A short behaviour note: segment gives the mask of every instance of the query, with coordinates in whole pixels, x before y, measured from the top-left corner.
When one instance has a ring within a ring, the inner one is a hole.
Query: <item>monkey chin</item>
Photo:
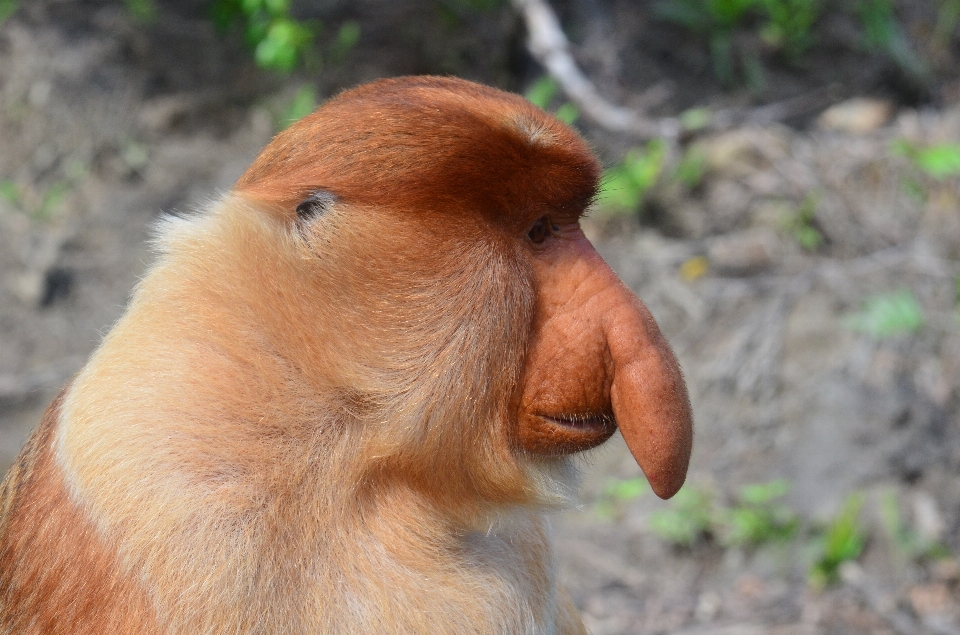
[[[533,454],[548,456],[563,456],[591,449],[607,441],[617,430],[617,422],[610,412],[595,412],[572,414],[567,413],[554,415],[525,413],[521,416],[519,442],[523,449]]]

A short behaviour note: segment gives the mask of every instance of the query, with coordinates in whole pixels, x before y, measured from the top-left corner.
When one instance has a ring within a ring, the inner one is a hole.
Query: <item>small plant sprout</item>
[[[847,328],[881,338],[920,331],[924,323],[923,312],[917,300],[909,290],[902,289],[892,293],[876,295],[868,298],[864,303],[862,311],[846,317],[845,322]]]
[[[290,0],[215,0],[212,9],[213,21],[223,30],[238,21],[242,23],[247,44],[253,49],[256,62],[262,68],[286,72],[292,71],[307,52],[313,42],[315,25],[293,19],[290,13]]]
[[[316,89],[312,84],[303,84],[298,90],[291,100],[282,109],[278,124],[279,129],[284,129],[296,121],[309,114],[318,106],[318,97]]]
[[[649,527],[664,540],[676,546],[689,546],[707,536],[715,536],[722,545],[729,547],[756,547],[766,543],[787,541],[795,536],[800,525],[799,516],[784,503],[779,500],[789,491],[789,482],[781,479],[769,482],[747,485],[740,489],[735,505],[727,507],[716,504],[706,490],[688,487],[681,489],[671,503],[670,508],[650,514]]]
[[[143,24],[151,24],[156,20],[158,12],[156,4],[154,0],[124,0],[127,9],[134,19]]]
[[[758,4],[758,0],[664,0],[654,5],[655,12],[661,19],[681,25],[688,29],[705,37],[709,47],[714,74],[720,82],[730,85],[736,80],[735,32],[750,16],[751,10]]]
[[[354,50],[359,42],[361,33],[360,26],[356,21],[347,21],[341,24],[338,30],[330,51],[330,56],[335,62],[339,63],[346,59],[350,53]]]
[[[820,197],[817,193],[809,193],[799,205],[794,212],[785,218],[784,225],[786,230],[805,251],[815,251],[821,247],[824,241],[823,236],[815,225],[816,215]]]
[[[616,479],[608,482],[597,504],[596,511],[601,517],[608,518],[615,517],[625,503],[645,495],[650,488],[645,478],[641,477],[634,477],[625,479]]]
[[[761,0],[761,5],[768,20],[760,32],[761,38],[772,46],[781,51],[788,60],[795,61],[815,43],[811,30],[819,16],[821,8],[819,0]]]
[[[960,21],[960,0],[939,0],[939,9],[933,37],[934,46],[938,49],[942,50],[948,48],[952,38]]]
[[[15,206],[20,207],[22,204],[20,190],[16,183],[10,180],[0,181],[0,197]]]
[[[914,560],[933,559],[942,559],[951,556],[950,551],[941,543],[925,539],[922,535],[903,521],[900,511],[898,496],[894,491],[887,491],[881,496],[880,505],[881,518],[887,534],[900,555]]]
[[[0,0],[0,26],[19,9],[20,3],[16,0]]]
[[[960,176],[960,144],[952,143],[946,143],[924,147],[916,145],[904,140],[899,140],[893,144],[893,153],[907,157],[916,168],[925,175],[939,181],[953,177]]]
[[[87,165],[81,161],[75,160],[67,164],[65,178],[54,183],[45,189],[24,188],[12,181],[0,181],[0,197],[12,204],[15,209],[36,221],[42,223],[49,221],[55,216],[65,198],[87,174]]]
[[[929,72],[927,65],[913,50],[896,17],[893,0],[858,0],[858,11],[863,31],[863,43],[870,50],[885,54],[906,74],[916,79],[925,77]]]
[[[654,139],[643,148],[634,149],[628,152],[622,162],[606,171],[603,178],[599,198],[600,206],[615,213],[630,213],[639,209],[646,193],[655,185],[663,170],[666,151],[666,145],[662,139]]]
[[[579,109],[573,103],[565,102],[558,107],[554,114],[558,119],[568,125],[574,124],[579,117]]]
[[[551,105],[559,91],[559,85],[552,77],[545,75],[536,80],[527,91],[525,95],[526,99],[542,109],[549,111]],[[573,104],[569,102],[563,102],[553,113],[557,118],[568,125],[572,125],[579,118],[579,109]]]
[[[675,168],[673,172],[673,177],[685,185],[688,189],[694,189],[700,186],[707,171],[707,165],[706,156],[701,147],[694,145],[685,151],[680,161]]]
[[[668,509],[655,512],[650,515],[649,524],[651,530],[664,540],[676,546],[688,547],[699,541],[711,531],[713,514],[711,497],[706,491],[688,486],[683,488],[675,495]]]
[[[288,72],[294,69],[303,50],[311,41],[313,36],[309,29],[289,19],[279,19],[271,22],[264,35],[255,46],[255,59],[260,67]]]
[[[768,483],[748,485],[740,489],[737,506],[718,512],[720,542],[734,546],[756,546],[767,542],[788,540],[794,536],[799,526],[798,516],[786,505],[778,501],[789,492],[789,484],[786,480],[780,479]]]
[[[691,132],[699,131],[710,125],[712,118],[712,112],[707,108],[694,108],[684,111],[680,116],[680,122],[684,129]]]
[[[840,567],[844,562],[855,560],[860,556],[866,543],[866,533],[861,526],[859,518],[864,501],[864,496],[858,492],[850,495],[839,514],[826,528],[820,537],[816,557],[809,573],[808,580],[811,586],[820,589],[837,581]]]
[[[644,494],[649,488],[646,480],[641,477],[635,477],[627,479],[614,481],[609,484],[605,491],[605,495],[617,500],[632,500]]]

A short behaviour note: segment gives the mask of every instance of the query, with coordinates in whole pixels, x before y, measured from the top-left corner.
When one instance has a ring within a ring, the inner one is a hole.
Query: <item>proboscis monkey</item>
[[[137,287],[129,307],[84,368],[56,399],[5,481],[0,499],[0,632],[7,634],[564,634],[585,632],[575,606],[558,587],[545,512],[563,504],[572,489],[571,455],[604,442],[618,427],[656,493],[669,498],[684,481],[692,440],[691,411],[679,366],[646,307],[616,277],[581,233],[577,222],[596,194],[599,167],[586,144],[574,132],[520,97],[453,78],[415,77],[380,81],[345,92],[277,136],[225,197],[197,216],[166,219],[157,234],[158,260]]]

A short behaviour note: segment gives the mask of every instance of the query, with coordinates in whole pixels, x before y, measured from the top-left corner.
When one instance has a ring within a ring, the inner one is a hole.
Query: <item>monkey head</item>
[[[658,496],[671,497],[684,482],[692,441],[691,409],[679,365],[648,310],[603,261],[580,230],[579,221],[596,196],[601,170],[589,147],[576,133],[521,97],[454,78],[421,77],[382,80],[339,95],[276,137],[238,182],[235,192],[293,228],[304,268],[326,304],[296,323],[317,324],[327,353],[301,365],[351,396],[347,401],[368,420],[365,442],[374,445],[379,469],[404,471],[414,480],[446,479],[475,492],[494,482],[516,481],[516,467],[526,461],[546,465],[602,443],[618,429]],[[310,328],[299,330],[294,349],[314,350]]]

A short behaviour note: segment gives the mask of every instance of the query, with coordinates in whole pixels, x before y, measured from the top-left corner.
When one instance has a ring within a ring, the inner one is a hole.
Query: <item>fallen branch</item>
[[[570,99],[579,107],[582,112],[606,129],[617,132],[629,132],[645,138],[661,137],[671,139],[678,137],[683,127],[677,118],[652,119],[632,110],[612,104],[602,97],[593,84],[580,70],[570,51],[570,45],[553,10],[545,0],[513,0],[514,6],[523,18],[529,33],[528,47],[531,53],[547,70],[551,77],[555,79]]]
[[[673,141],[685,130],[678,117],[651,118],[638,111],[618,106],[606,100],[580,69],[570,51],[570,43],[563,31],[555,12],[546,0],[512,0],[515,8],[523,18],[529,34],[528,49],[582,112],[602,127],[613,132],[626,132],[645,139],[658,137]],[[818,110],[832,103],[828,89],[820,89],[810,93],[753,109],[727,109],[711,113],[703,129],[715,131],[746,124],[765,125]]]

